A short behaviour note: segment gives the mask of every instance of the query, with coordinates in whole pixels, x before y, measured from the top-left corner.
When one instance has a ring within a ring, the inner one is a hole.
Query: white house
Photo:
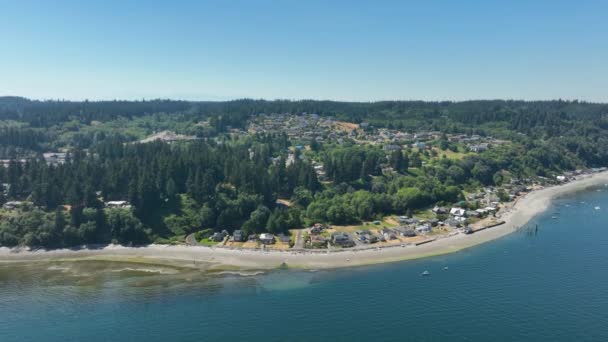
[[[263,244],[274,244],[276,240],[275,241],[275,237],[271,234],[266,233],[262,233],[259,237],[259,241]]]
[[[451,208],[450,213],[450,215],[454,216],[458,216],[458,217],[466,215],[465,214],[466,210],[462,208]]]
[[[105,206],[108,208],[129,208],[130,206],[127,201],[109,201],[105,203]]]

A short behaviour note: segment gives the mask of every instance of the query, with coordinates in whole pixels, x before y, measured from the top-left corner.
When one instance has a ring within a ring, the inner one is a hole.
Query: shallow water
[[[54,263],[19,265],[0,265],[0,341],[210,341],[221,340],[276,341],[340,340],[496,341],[607,341],[608,335],[608,209],[608,191],[602,188],[559,200],[546,212],[533,220],[526,229],[496,241],[454,254],[413,261],[330,271],[281,271],[258,273],[217,272],[213,274],[171,267],[101,262]],[[420,276],[425,269],[431,273],[428,277]]]

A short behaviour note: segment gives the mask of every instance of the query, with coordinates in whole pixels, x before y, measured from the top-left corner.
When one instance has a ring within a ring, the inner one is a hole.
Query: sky
[[[290,99],[324,99],[348,101],[510,99],[573,99],[608,103],[608,1],[514,0],[376,1],[304,0],[130,1],[0,0],[0,95],[12,95],[38,99],[60,99],[79,100],[163,98],[194,100],[224,100],[241,98]]]

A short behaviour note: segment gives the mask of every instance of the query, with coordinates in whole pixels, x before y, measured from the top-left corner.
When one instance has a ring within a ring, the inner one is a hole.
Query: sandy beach
[[[575,180],[563,185],[549,187],[534,191],[518,199],[513,208],[500,210],[500,219],[507,223],[469,235],[458,234],[418,246],[394,247],[385,247],[380,249],[350,250],[331,252],[264,251],[256,250],[242,250],[212,247],[178,245],[180,246],[160,245],[152,245],[141,247],[126,247],[114,245],[90,249],[85,248],[77,249],[39,250],[0,248],[0,262],[19,262],[75,260],[104,260],[137,262],[155,264],[162,264],[205,269],[272,269],[286,265],[291,268],[320,269],[335,268],[391,262],[414,259],[455,252],[499,238],[515,231],[536,215],[546,210],[554,198],[594,186],[608,183],[608,172],[580,176]]]

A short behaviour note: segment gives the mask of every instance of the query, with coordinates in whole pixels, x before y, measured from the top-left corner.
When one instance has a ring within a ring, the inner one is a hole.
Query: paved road
[[[304,248],[304,240],[302,236],[302,234],[303,230],[300,229],[296,231],[296,235],[294,245],[292,249],[297,250],[305,249]]]
[[[200,245],[196,240],[194,236],[194,233],[193,233],[189,235],[185,238],[185,243],[189,245],[196,246]]]

